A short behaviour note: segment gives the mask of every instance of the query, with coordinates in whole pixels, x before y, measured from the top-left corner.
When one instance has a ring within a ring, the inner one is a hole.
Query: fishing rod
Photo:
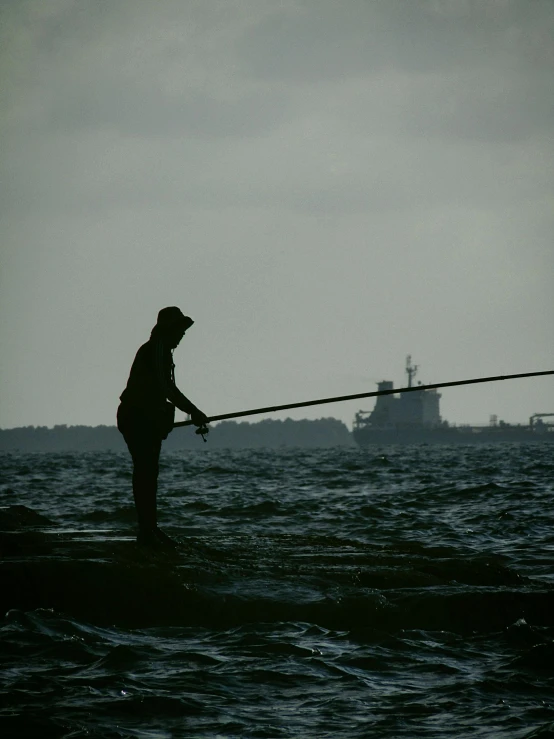
[[[207,423],[229,419],[296,408],[374,397],[403,393],[474,384],[540,376],[553,375],[554,370],[505,375],[487,377],[456,381],[389,389],[377,391],[307,401],[260,408],[212,416],[207,419]],[[174,423],[173,428],[193,425],[191,420]],[[202,429],[208,430],[201,426],[197,431],[202,435]]]

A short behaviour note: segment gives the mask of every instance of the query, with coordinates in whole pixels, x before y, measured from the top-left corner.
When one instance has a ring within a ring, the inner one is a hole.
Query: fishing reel
[[[209,429],[206,423],[201,425],[195,430],[195,434],[202,436],[203,441],[207,443],[207,439],[206,437],[209,432]]]

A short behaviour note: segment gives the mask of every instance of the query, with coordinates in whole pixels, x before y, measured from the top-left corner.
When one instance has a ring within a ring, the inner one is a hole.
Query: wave
[[[365,629],[395,633],[414,630],[449,632],[458,634],[495,633],[506,629],[516,621],[524,617],[537,626],[554,629],[554,593],[550,591],[530,592],[511,590],[491,592],[466,591],[459,593],[423,593],[401,596],[397,594],[359,593],[335,597],[322,597],[314,602],[258,597],[186,588],[158,572],[147,574],[142,571],[124,577],[108,568],[97,565],[93,567],[64,567],[54,576],[43,568],[39,571],[24,573],[31,591],[24,596],[14,589],[13,579],[8,575],[7,585],[14,607],[7,614],[33,610],[40,603],[58,613],[97,625],[136,628],[171,626],[190,626],[221,629],[228,629],[251,623],[312,623],[328,629],[356,632]],[[538,650],[519,663],[519,667],[530,666],[551,669],[551,649],[548,659]],[[77,573],[85,585],[79,585],[75,577]],[[1,601],[4,608],[7,600],[4,594]]]

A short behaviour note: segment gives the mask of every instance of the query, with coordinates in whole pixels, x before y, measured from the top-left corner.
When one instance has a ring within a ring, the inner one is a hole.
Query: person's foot
[[[137,544],[140,546],[156,549],[160,549],[162,547],[162,543],[156,535],[156,530],[149,529],[147,530],[139,530],[137,537]]]
[[[137,543],[141,546],[148,547],[154,549],[173,549],[177,548],[177,542],[170,537],[157,527],[152,529],[144,529],[139,531],[137,538]]]
[[[155,534],[159,542],[165,547],[169,547],[174,548],[177,546],[177,542],[170,537],[164,532],[161,529],[157,528],[155,530]]]

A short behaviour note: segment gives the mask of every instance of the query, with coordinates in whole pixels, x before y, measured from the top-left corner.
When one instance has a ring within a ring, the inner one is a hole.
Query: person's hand
[[[194,425],[199,427],[208,424],[208,418],[199,408],[195,408],[191,413],[191,420]]]

